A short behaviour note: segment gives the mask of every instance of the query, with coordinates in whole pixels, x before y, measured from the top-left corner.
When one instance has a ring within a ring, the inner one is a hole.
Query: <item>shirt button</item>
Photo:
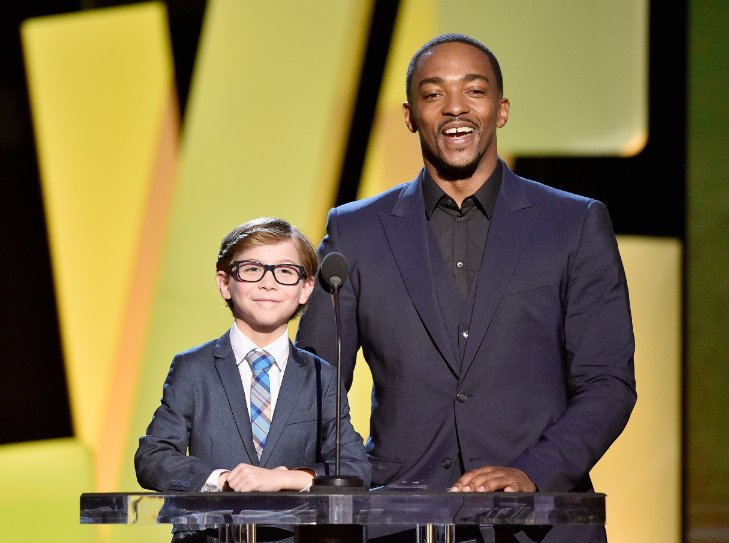
[[[465,217],[459,216],[457,218],[457,222],[462,222],[464,218]]]
[[[453,464],[453,459],[449,457],[446,457],[442,459],[442,465],[444,469],[446,469],[450,468]]]
[[[463,262],[460,261],[456,263],[456,265],[458,268],[462,268],[464,266]]]
[[[459,392],[456,397],[457,401],[461,403],[465,403],[467,400],[468,399],[466,394],[462,392]]]
[[[467,330],[463,332],[462,335],[464,338],[468,338],[469,334],[469,331]]]

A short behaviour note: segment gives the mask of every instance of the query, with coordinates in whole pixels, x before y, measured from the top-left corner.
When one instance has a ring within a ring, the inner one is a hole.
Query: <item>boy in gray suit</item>
[[[233,312],[234,324],[219,338],[176,355],[164,385],[162,399],[134,457],[138,484],[150,490],[195,492],[303,490],[309,486],[313,476],[334,473],[336,430],[336,370],[324,360],[294,346],[288,338],[288,322],[303,309],[314,287],[318,257],[308,239],[287,221],[274,218],[260,218],[240,225],[223,238],[216,264],[216,281],[220,294]],[[360,476],[366,488],[370,481],[370,468],[361,438],[351,425],[345,392],[341,398],[340,474]]]

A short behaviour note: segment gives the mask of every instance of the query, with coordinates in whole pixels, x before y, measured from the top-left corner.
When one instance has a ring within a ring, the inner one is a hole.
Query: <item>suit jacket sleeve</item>
[[[542,491],[573,489],[600,458],[625,427],[636,400],[633,360],[634,343],[626,280],[607,209],[599,201],[591,201],[588,205],[578,246],[568,267],[567,290],[563,308],[564,328],[565,375],[568,403],[562,415],[544,431],[538,442],[520,454],[512,464],[526,472]]]
[[[138,483],[144,488],[156,491],[196,491],[200,489],[214,469],[222,466],[212,466],[207,462],[193,456],[186,456],[194,412],[195,398],[193,383],[194,376],[188,360],[177,354],[172,363],[164,385],[161,405],[157,408],[145,435],[140,438],[138,450],[135,455],[135,466]]]
[[[297,346],[318,355],[333,365],[337,365],[337,349],[335,319],[331,296],[318,282],[299,323],[296,339]],[[360,346],[356,318],[356,296],[355,291],[358,280],[355,272],[350,274],[340,291],[339,296],[341,327],[341,351],[342,379],[347,391],[351,387],[357,355]],[[329,211],[327,222],[327,232],[317,251],[320,261],[329,253],[341,251],[337,242],[338,236],[336,219],[338,214],[335,208]],[[356,269],[350,260],[350,270]],[[344,254],[345,258],[351,259],[352,255]]]

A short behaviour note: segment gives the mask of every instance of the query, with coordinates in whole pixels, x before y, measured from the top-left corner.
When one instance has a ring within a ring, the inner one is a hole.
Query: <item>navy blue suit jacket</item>
[[[346,204],[330,211],[319,256],[336,250],[346,257],[351,272],[340,293],[342,330],[342,371],[348,387],[351,383],[357,350],[361,347],[373,377],[371,425],[367,448],[373,468],[373,485],[416,482],[444,490],[466,470],[488,465],[513,466],[526,472],[541,491],[560,492],[592,489],[588,473],[624,428],[636,400],[633,363],[634,343],[626,280],[608,213],[603,203],[554,189],[516,175],[504,165],[502,182],[491,221],[482,262],[473,292],[473,306],[465,349],[458,346],[458,323],[443,313],[437,282],[449,279],[445,266],[434,268],[421,187],[423,172],[415,179],[372,198]],[[296,345],[335,360],[332,305],[326,292],[317,287],[299,326]]]
[[[259,462],[254,446],[244,390],[227,331],[223,336],[175,356],[164,385],[163,396],[145,435],[141,437],[135,457],[135,465],[138,482],[142,487],[157,491],[198,491],[215,468],[233,469],[239,462],[269,468],[278,466],[311,468],[319,475],[334,474],[336,427],[336,370],[325,361],[292,345],[263,454]],[[370,469],[361,438],[350,425],[348,401],[344,392],[341,398],[341,442],[340,473],[359,476],[367,485],[370,480]]]

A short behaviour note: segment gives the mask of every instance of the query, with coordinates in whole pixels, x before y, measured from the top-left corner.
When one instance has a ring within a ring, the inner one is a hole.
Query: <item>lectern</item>
[[[292,527],[307,525],[362,525],[369,528],[379,525],[409,525],[417,528],[416,537],[419,543],[453,543],[456,525],[503,526],[529,526],[571,524],[605,524],[605,495],[597,493],[454,493],[439,491],[395,491],[382,489],[357,493],[299,493],[293,492],[259,493],[87,493],[81,495],[80,516],[82,524],[171,524],[186,530],[216,529],[221,542],[237,542],[256,543],[256,525],[280,525]]]

